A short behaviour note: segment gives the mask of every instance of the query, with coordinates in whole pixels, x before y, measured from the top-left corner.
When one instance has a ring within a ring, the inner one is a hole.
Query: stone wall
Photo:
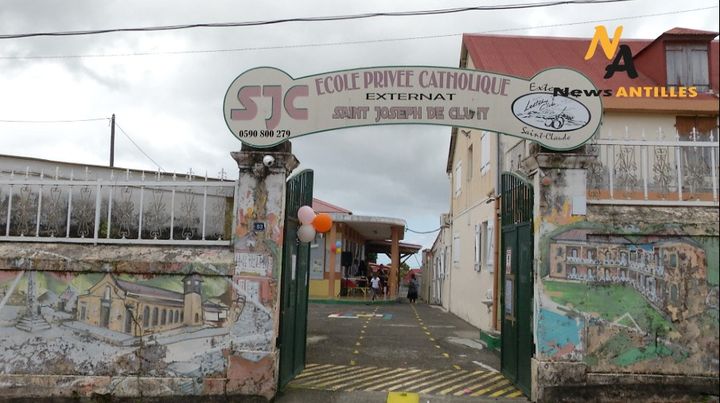
[[[577,155],[559,159],[557,154],[538,154],[535,159],[539,169],[534,176],[536,201],[535,222],[535,356],[533,364],[533,398],[543,401],[574,400],[568,396],[612,399],[620,390],[627,389],[627,398],[644,390],[648,396],[658,391],[658,396],[675,399],[685,391],[691,394],[718,394],[719,338],[718,304],[719,266],[718,207],[602,205],[586,205],[585,166],[593,157]],[[592,391],[592,396],[579,394],[581,390]]]
[[[204,400],[239,395],[264,400],[272,399],[276,393],[279,352],[276,346],[279,324],[279,282],[281,269],[284,225],[285,179],[298,163],[288,150],[232,153],[241,171],[235,193],[235,220],[233,239],[226,247],[123,245],[92,245],[16,242],[0,244],[0,396],[14,398],[45,397],[92,398],[185,397],[202,395]],[[263,166],[262,157],[272,153],[277,163],[271,167]]]

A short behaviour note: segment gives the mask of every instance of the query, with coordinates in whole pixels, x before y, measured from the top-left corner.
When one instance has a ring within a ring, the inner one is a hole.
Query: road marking
[[[469,380],[442,390],[438,393],[441,395],[445,395],[460,388],[464,387],[468,385],[473,384],[478,382],[478,380],[486,378],[494,375],[493,373],[483,372],[481,372],[481,374],[478,378],[472,379]]]
[[[356,377],[365,373],[372,372],[374,369],[364,371],[358,371],[356,367],[350,367],[347,371],[339,372],[337,374],[308,382],[305,383],[304,386],[315,388],[324,388],[339,382],[343,382],[346,381],[348,376]]]
[[[339,368],[344,366],[334,365],[329,365],[323,365],[304,370],[301,374],[297,375],[295,379],[300,379],[307,376],[311,376],[326,372],[336,371]]]
[[[459,381],[465,379],[470,378],[483,373],[483,371],[476,371],[464,375],[433,386],[419,391],[422,394],[426,394],[432,391],[448,385]]]
[[[384,372],[370,377],[366,377],[360,380],[360,382],[366,383],[371,380],[373,380],[379,378],[385,377],[401,372],[405,372],[408,370],[404,368],[400,368],[393,370]],[[359,389],[359,387],[354,386],[352,387],[347,389],[347,391],[351,391]],[[352,382],[355,383],[357,382]]]
[[[408,368],[381,368],[370,366],[315,364],[309,364],[307,369],[289,384],[289,387],[336,391],[345,391],[349,392],[357,390],[380,391],[400,391],[430,395],[447,395],[452,394],[458,396],[466,395],[511,398],[523,398],[522,393],[516,388],[500,373],[481,370],[472,371],[453,369],[442,370],[434,369]]]
[[[457,370],[461,370],[461,367],[459,365],[455,364],[454,363],[453,368],[455,368]]]
[[[389,390],[394,390],[400,387],[407,388],[412,386],[413,390],[420,387],[426,386],[435,381],[436,380],[428,380],[430,379],[439,378],[452,372],[453,371],[446,370],[426,377],[423,379],[416,380],[407,382],[400,385],[389,388]],[[419,384],[417,384],[422,381],[426,381]]]
[[[491,378],[487,378],[482,382],[453,393],[454,396],[460,396],[467,395],[474,392],[477,389],[486,386],[504,378],[501,374],[500,376],[495,376]]]
[[[500,386],[503,386],[509,383],[509,382],[510,381],[505,379],[493,385],[475,392],[470,395],[472,397],[480,396],[485,394],[491,390],[492,390]]]
[[[475,364],[489,371],[494,372],[498,372],[497,370],[483,363],[476,361],[471,361]]]
[[[450,358],[449,354],[444,352],[443,351],[442,355],[447,358]]]
[[[497,397],[512,390],[514,390],[514,388],[512,385],[510,386],[490,394],[490,397]]]
[[[314,387],[310,387],[310,389],[331,390],[337,390],[344,386],[345,386],[365,381],[364,380],[363,376],[374,373],[378,369],[374,367],[369,367],[371,368],[360,369],[356,372],[347,375],[343,378],[334,380]],[[361,367],[354,367],[357,368],[363,368]]]
[[[424,374],[433,372],[433,370],[428,370],[422,371],[419,369],[411,369],[406,372],[398,374],[388,378],[383,379],[385,382],[377,384],[363,390],[369,391],[378,390],[389,386],[407,381],[407,377],[412,377],[424,375]],[[398,380],[398,378],[406,378],[402,379]]]

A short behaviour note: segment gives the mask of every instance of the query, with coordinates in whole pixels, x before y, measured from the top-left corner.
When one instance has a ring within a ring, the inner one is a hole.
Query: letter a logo
[[[616,28],[612,42],[610,40],[605,26],[595,26],[595,32],[588,49],[584,57],[584,60],[589,60],[594,56],[596,49],[599,43],[608,61],[612,59],[618,47],[622,32],[623,26],[621,25]]]

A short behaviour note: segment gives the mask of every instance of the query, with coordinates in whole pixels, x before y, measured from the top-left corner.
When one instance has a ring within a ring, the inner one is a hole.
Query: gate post
[[[233,312],[244,319],[245,326],[231,329],[239,343],[224,352],[227,359],[227,382],[225,392],[229,395],[235,394],[263,396],[270,400],[276,393],[279,356],[275,341],[279,335],[280,273],[282,262],[286,177],[300,164],[291,151],[290,141],[265,150],[244,146],[242,151],[230,153],[238,163],[239,174],[235,192],[233,247],[235,258],[235,269],[233,275],[234,300],[239,312]],[[248,328],[248,322],[255,325]]]
[[[530,158],[525,160],[525,168],[531,173],[529,178],[534,188],[534,255],[533,326],[534,356],[531,361],[531,400],[541,402],[558,399],[557,390],[569,386],[583,384],[587,376],[587,367],[582,358],[584,350],[584,337],[578,327],[578,332],[571,335],[580,341],[572,351],[559,353],[554,357],[550,352],[558,346],[551,336],[558,325],[552,320],[557,317],[567,318],[568,322],[574,323],[572,317],[561,311],[545,292],[543,281],[550,276],[552,258],[548,245],[558,228],[573,225],[578,225],[586,220],[587,167],[597,158],[587,146],[568,152],[551,152],[535,146]],[[571,328],[567,333],[573,333]]]

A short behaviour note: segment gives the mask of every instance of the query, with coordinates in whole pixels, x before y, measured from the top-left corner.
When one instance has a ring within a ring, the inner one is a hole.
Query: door
[[[502,285],[501,295],[502,305],[501,366],[502,373],[524,392],[529,395],[531,383],[530,363],[534,352],[534,345],[532,331],[533,299],[533,234],[532,223],[533,189],[525,180],[513,174],[503,173],[502,179],[501,219],[502,231],[501,279]]]
[[[297,216],[297,211],[302,205],[312,205],[313,170],[305,170],[287,180],[286,193],[283,251],[281,279],[281,301],[280,334],[278,345],[280,352],[279,388],[283,388],[298,374],[304,369],[305,357],[310,257],[310,243],[299,243],[297,239],[297,231],[300,225]]]
[[[105,300],[101,301],[100,323],[101,327],[109,328],[110,316],[110,302]]]

